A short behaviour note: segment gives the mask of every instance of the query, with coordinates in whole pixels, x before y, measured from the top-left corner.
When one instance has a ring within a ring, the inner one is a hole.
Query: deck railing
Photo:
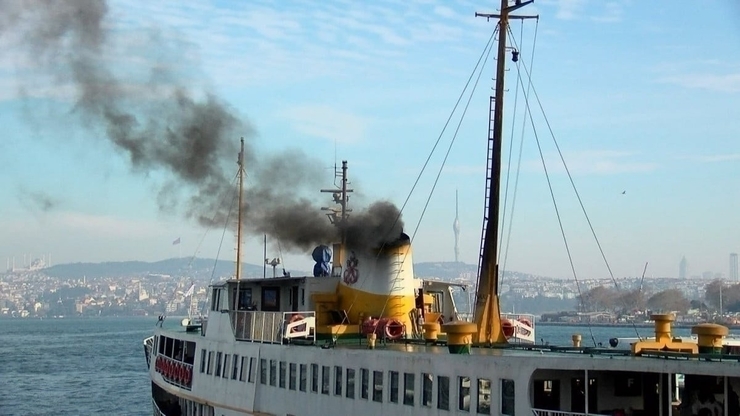
[[[159,354],[156,358],[155,363],[155,371],[161,375],[164,380],[168,383],[185,389],[190,390],[192,385],[193,365]]]
[[[533,416],[600,416],[600,414],[594,413],[571,412],[567,411],[556,410],[532,409]]]
[[[236,340],[243,341],[266,343],[282,343],[287,339],[294,339],[298,338],[309,339],[315,342],[315,311],[286,312],[242,311],[230,311],[230,319],[233,332]]]

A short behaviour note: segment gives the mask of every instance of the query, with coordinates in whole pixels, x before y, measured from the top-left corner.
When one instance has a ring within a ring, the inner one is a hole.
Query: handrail
[[[159,373],[163,379],[167,383],[184,389],[191,390],[192,384],[192,377],[194,373],[194,365],[186,363],[182,361],[171,358],[161,354],[157,354],[155,362],[155,372]]]

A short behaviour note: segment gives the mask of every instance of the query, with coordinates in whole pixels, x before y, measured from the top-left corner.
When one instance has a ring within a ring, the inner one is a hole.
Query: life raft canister
[[[402,337],[404,333],[404,327],[403,323],[395,319],[390,319],[387,323],[384,330],[385,334],[388,339],[394,340],[398,339]]]
[[[511,321],[507,319],[503,319],[501,325],[502,325],[502,329],[504,336],[508,339],[512,336],[513,336],[515,328]]]
[[[303,315],[299,314],[293,314],[289,321],[289,324],[291,324],[304,319],[306,318]],[[298,325],[298,326],[291,328],[290,331],[291,333],[299,331],[296,329],[302,325]]]

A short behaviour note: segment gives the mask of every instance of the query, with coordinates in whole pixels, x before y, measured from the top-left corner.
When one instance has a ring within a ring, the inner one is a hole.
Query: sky
[[[403,209],[404,231],[413,237],[415,262],[454,261],[455,192],[459,194],[460,261],[477,264],[484,204],[489,105],[495,61],[489,56],[462,122],[457,129],[469,89],[445,131],[444,126],[496,26],[474,12],[496,12],[498,2],[412,0],[354,1],[205,1],[201,2],[112,0],[88,9],[83,20],[68,12],[77,6],[39,7],[41,2],[5,3],[0,14],[0,189],[0,257],[21,265],[24,258],[50,255],[53,263],[135,260],[154,261],[177,256],[233,259],[235,236],[221,227],[205,227],[202,214],[220,203],[205,182],[188,175],[207,170],[206,179],[232,179],[240,136],[247,138],[249,155],[245,198],[256,206],[265,201],[255,189],[267,187],[280,198],[295,193],[321,207],[332,203],[319,189],[334,187],[334,166],[348,160],[352,207],[358,211],[376,201],[388,201]],[[504,248],[499,259],[504,269],[553,277],[601,278],[639,276],[648,263],[646,276],[677,277],[680,258],[686,255],[690,276],[707,271],[728,274],[728,253],[740,251],[740,140],[740,6],[734,1],[539,0],[517,12],[540,17],[510,25],[520,61],[507,63],[503,141]],[[267,258],[281,257],[288,269],[311,270],[310,251],[268,237]],[[204,123],[218,138],[207,157],[192,157],[208,150],[182,136],[215,110],[227,123]],[[254,231],[244,242],[246,263],[263,264],[263,234]],[[554,145],[555,138],[593,230],[593,234]],[[524,110],[529,71],[531,78],[530,117]],[[413,186],[439,137],[440,141],[417,185]],[[112,108],[132,118],[114,118],[104,108]],[[134,137],[120,132],[123,125],[133,126]],[[78,33],[98,35],[93,42]]]

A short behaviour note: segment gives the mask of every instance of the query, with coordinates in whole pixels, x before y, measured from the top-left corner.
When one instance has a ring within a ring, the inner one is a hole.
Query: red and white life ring
[[[386,324],[384,330],[386,338],[392,340],[396,340],[400,338],[404,335],[404,327],[403,323],[395,319],[390,319]]]
[[[305,319],[304,315],[299,314],[295,314],[293,315],[292,315],[289,321],[289,324],[291,324],[299,321]],[[298,325],[298,326],[291,328],[290,331],[291,333],[299,331],[296,329],[302,325]]]

